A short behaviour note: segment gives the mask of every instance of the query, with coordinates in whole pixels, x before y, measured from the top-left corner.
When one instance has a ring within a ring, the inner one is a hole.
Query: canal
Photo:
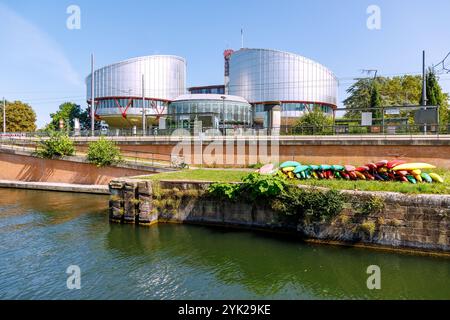
[[[161,225],[148,228],[110,224],[107,215],[107,197],[102,196],[20,190],[0,189],[0,299],[348,299],[450,299],[450,259],[407,255],[361,249],[305,244],[296,239],[270,234],[181,225]],[[368,275],[366,271],[371,264],[381,268],[381,290],[368,290],[366,283]],[[66,269],[72,265],[80,266],[81,274],[81,290],[68,290],[66,283],[68,276]]]

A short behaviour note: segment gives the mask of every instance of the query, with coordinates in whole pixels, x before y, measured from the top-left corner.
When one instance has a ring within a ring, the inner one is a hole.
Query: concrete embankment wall
[[[405,195],[396,193],[345,191],[347,202],[342,212],[330,221],[319,223],[306,223],[302,222],[288,223],[265,203],[254,203],[226,202],[205,197],[191,196],[193,190],[206,190],[211,183],[199,182],[188,182],[162,181],[157,185],[147,180],[121,179],[111,181],[110,220],[116,222],[149,225],[160,222],[184,223],[242,227],[244,228],[287,231],[308,239],[347,244],[361,244],[392,248],[418,249],[433,252],[450,253],[450,195]],[[176,205],[174,210],[161,210],[161,201],[154,198],[155,188],[168,191],[166,199],[173,202],[171,192],[188,192]],[[355,201],[362,203],[374,197],[381,198],[385,205],[381,211],[362,216],[355,208]],[[364,225],[373,225],[373,232],[368,232]]]
[[[112,179],[120,177],[125,177],[149,174],[150,172],[146,170],[138,170],[130,168],[112,167],[99,168],[80,159],[74,158],[70,160],[54,160],[44,159],[27,155],[23,155],[12,152],[0,151],[0,180],[4,180],[34,182],[49,182],[79,184],[84,184],[107,185]]]
[[[327,139],[280,140],[272,150],[270,140],[266,146],[257,145],[257,139],[246,141],[243,146],[235,143],[231,144],[218,142],[214,145],[207,146],[211,143],[206,140],[203,145],[203,154],[199,153],[200,147],[193,144],[176,148],[178,142],[159,141],[118,142],[121,149],[130,152],[135,152],[137,157],[155,157],[155,154],[176,154],[185,155],[186,162],[199,165],[202,154],[204,163],[210,164],[233,166],[243,166],[260,162],[295,160],[303,163],[318,164],[328,163],[337,164],[352,164],[359,165],[384,159],[393,159],[400,158],[410,162],[427,162],[441,168],[450,169],[450,140],[430,139],[426,140],[408,139],[399,140],[394,138],[390,139],[379,138],[378,140],[358,139],[350,139],[344,137],[340,140],[336,139],[325,140]]]

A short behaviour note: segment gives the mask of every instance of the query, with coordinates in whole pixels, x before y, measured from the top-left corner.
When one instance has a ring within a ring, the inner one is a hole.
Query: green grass
[[[156,181],[161,180],[177,180],[175,181],[184,180],[213,181],[216,182],[237,182],[241,181],[241,178],[244,177],[250,173],[250,171],[234,170],[223,170],[213,169],[209,170],[205,169],[194,169],[192,170],[184,170],[175,172],[163,173],[148,176],[145,178]]]
[[[357,181],[335,180],[291,180],[292,183],[306,185],[342,190],[378,191],[397,192],[411,194],[450,194],[450,171],[439,169],[431,170],[441,175],[445,180],[443,184],[435,183],[430,184],[424,183],[420,183],[415,185],[410,183],[369,181]],[[174,181],[185,180],[212,181],[217,182],[238,182],[252,171],[235,170],[207,169],[197,169],[195,170],[185,170],[174,172],[164,173],[147,176],[146,178],[152,180],[176,180]]]
[[[369,191],[382,191],[397,192],[411,194],[450,194],[450,171],[439,169],[435,169],[429,172],[434,172],[442,176],[444,180],[444,183],[431,183],[433,184],[423,183],[413,184],[409,183],[393,182],[367,181],[356,181],[334,180],[294,180],[299,184],[330,188],[335,189]]]

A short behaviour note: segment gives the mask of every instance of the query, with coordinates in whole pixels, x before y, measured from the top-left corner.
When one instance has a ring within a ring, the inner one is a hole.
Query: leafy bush
[[[88,161],[100,167],[107,166],[120,162],[121,160],[120,150],[119,149],[114,142],[103,137],[98,140],[90,143],[88,147],[88,151],[87,156]]]
[[[212,196],[221,199],[233,200],[237,198],[237,192],[240,188],[240,185],[236,184],[224,183],[215,183],[211,185],[210,185],[207,192]]]
[[[37,152],[39,156],[46,158],[50,158],[66,156],[70,156],[75,153],[75,149],[73,141],[67,136],[69,135],[59,132],[51,132],[49,138],[45,140],[40,141],[40,145],[41,149]]]
[[[321,110],[317,108],[307,113],[299,119],[294,126],[294,129],[297,134],[332,134],[333,119],[329,115],[325,113]]]
[[[335,190],[322,191],[315,189],[301,189],[295,186],[290,186],[272,201],[272,208],[281,214],[288,216],[296,216],[300,219],[304,219],[310,221],[323,221],[333,218],[341,212],[344,206],[345,198],[339,191]]]
[[[275,197],[282,193],[285,190],[287,183],[285,179],[278,176],[262,175],[258,173],[252,173],[242,179],[241,187],[239,191],[246,195],[253,201],[259,198]]]

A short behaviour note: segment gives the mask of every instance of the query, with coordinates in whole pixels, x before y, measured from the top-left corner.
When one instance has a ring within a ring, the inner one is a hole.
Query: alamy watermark
[[[75,265],[72,265],[67,268],[66,272],[69,276],[66,281],[66,285],[69,290],[80,290],[81,288],[81,270],[79,266]]]
[[[369,30],[380,30],[381,28],[381,8],[377,5],[371,5],[367,8],[366,12],[369,16],[366,21],[366,25]]]
[[[379,266],[375,265],[371,265],[367,268],[366,273],[371,275],[367,278],[366,284],[368,289],[371,290],[381,290],[381,270]]]
[[[77,5],[71,5],[67,7],[66,12],[69,16],[66,21],[66,25],[67,29],[72,30],[80,30],[81,28],[81,10],[79,6]]]
[[[195,124],[193,132],[185,129],[178,129],[173,132],[170,139],[174,142],[178,142],[172,150],[171,157],[177,157],[182,156],[190,164],[211,166],[216,165],[239,165],[244,166],[248,164],[265,163],[279,163],[279,132],[275,131],[248,129],[228,130],[227,135],[223,135],[219,129],[209,129],[203,132],[201,122]]]

